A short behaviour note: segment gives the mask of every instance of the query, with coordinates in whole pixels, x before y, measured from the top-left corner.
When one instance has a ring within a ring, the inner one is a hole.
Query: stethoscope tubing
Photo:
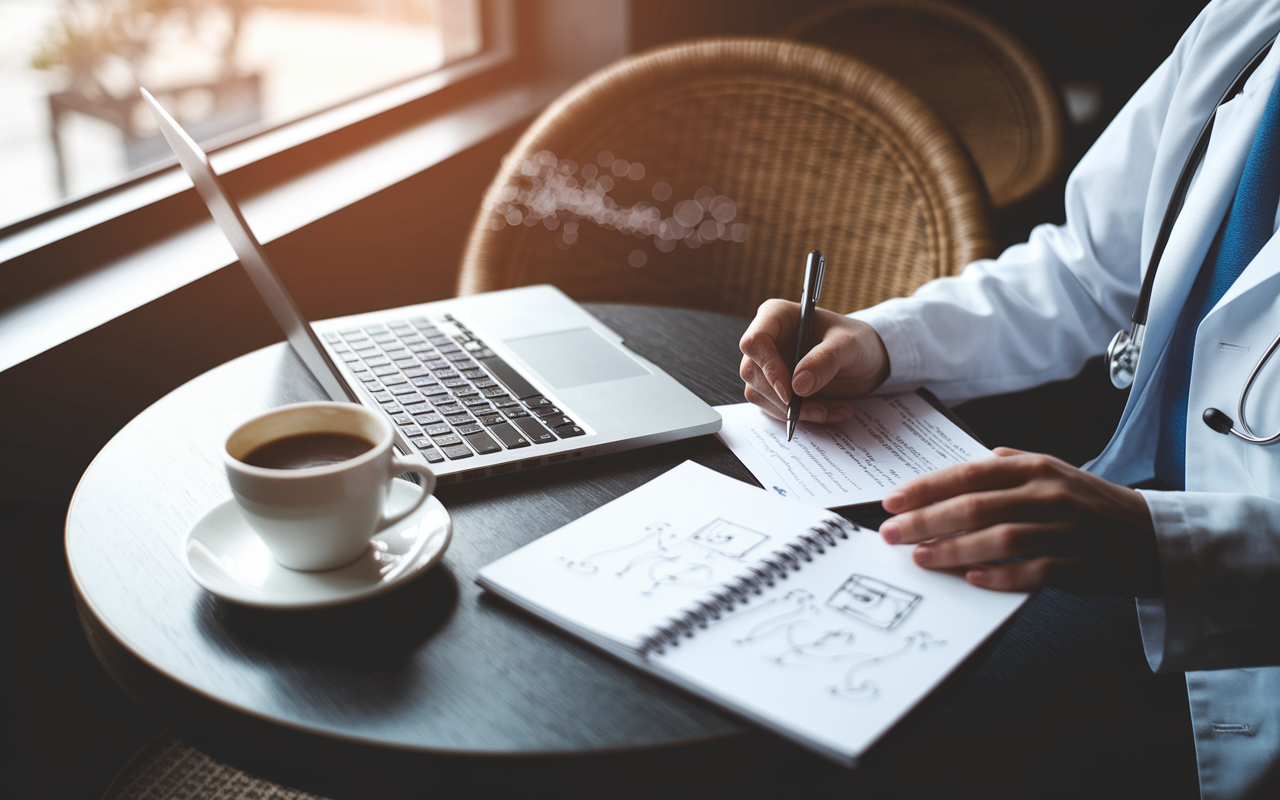
[[[1205,155],[1218,108],[1243,90],[1244,84],[1266,57],[1278,38],[1273,36],[1254,55],[1239,73],[1217,103],[1202,127],[1180,172],[1157,234],[1137,302],[1131,320],[1132,326],[1129,331],[1120,330],[1112,340],[1107,352],[1113,385],[1120,389],[1126,389],[1133,381],[1144,338],[1148,310],[1156,272],[1175,223],[1183,207],[1191,182]],[[1268,437],[1256,436],[1245,419],[1245,404],[1258,375],[1280,345],[1279,333],[1251,371],[1239,398],[1237,413],[1242,431],[1238,430],[1226,415],[1214,408],[1205,409],[1205,422],[1220,433],[1234,435],[1247,442],[1258,444],[1270,444],[1280,440],[1280,432]],[[1224,424],[1215,424],[1209,421],[1216,414]]]

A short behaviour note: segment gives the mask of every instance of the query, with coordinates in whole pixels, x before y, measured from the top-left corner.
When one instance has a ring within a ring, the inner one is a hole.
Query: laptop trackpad
[[[556,389],[564,389],[649,374],[648,370],[590,328],[574,330],[504,341],[515,353]]]

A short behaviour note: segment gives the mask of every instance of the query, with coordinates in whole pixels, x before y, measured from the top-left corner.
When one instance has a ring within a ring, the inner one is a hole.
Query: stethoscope
[[[1181,210],[1192,179],[1205,154],[1218,107],[1242,91],[1245,83],[1264,59],[1275,42],[1274,37],[1256,53],[1221,97],[1203,126],[1181,171],[1162,220],[1133,315],[1131,330],[1117,332],[1108,347],[1107,353],[1112,384],[1119,389],[1128,388],[1133,382],[1143,343],[1148,308],[1157,266],[1167,244],[1173,226]],[[1205,423],[1218,433],[1234,435],[1247,442],[1258,444],[1269,444],[1280,440],[1280,432],[1268,437],[1260,437],[1252,431],[1245,418],[1246,401],[1259,373],[1280,345],[1280,335],[1276,336],[1252,370],[1241,392],[1237,409],[1241,431],[1235,428],[1233,420],[1225,413],[1215,408],[1207,408],[1202,416]]]

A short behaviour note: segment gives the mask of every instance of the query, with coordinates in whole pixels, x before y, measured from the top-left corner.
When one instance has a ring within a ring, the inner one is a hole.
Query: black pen
[[[793,376],[795,367],[812,349],[814,318],[822,284],[825,266],[825,259],[819,250],[811,250],[807,256],[801,303],[801,312],[797,335],[795,359],[792,364]],[[792,389],[792,395],[787,411],[787,442],[791,441],[799,417],[802,403],[801,397]]]

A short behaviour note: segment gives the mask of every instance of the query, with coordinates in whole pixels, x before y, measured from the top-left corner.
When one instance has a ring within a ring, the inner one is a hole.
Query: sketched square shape
[[[881,628],[892,629],[900,623],[921,600],[922,596],[872,577],[853,574],[841,586],[827,602],[828,606]]]
[[[766,535],[720,518],[717,518],[694,533],[689,539],[707,548],[727,556],[737,558],[741,557],[768,539]]]

